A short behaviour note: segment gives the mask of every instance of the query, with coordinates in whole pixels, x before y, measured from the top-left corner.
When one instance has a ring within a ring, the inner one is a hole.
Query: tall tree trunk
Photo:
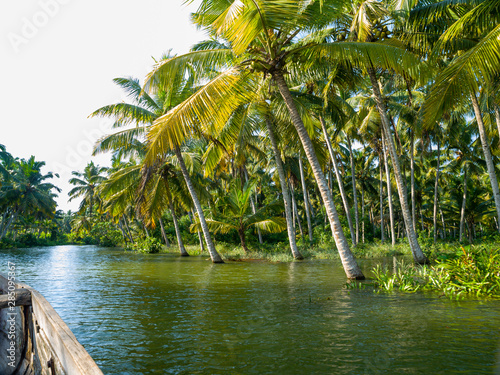
[[[495,103],[494,102],[494,107],[495,119],[498,131],[499,139],[499,143],[500,141],[500,107]]]
[[[461,209],[460,227],[459,232],[459,241],[461,242],[463,239],[464,228],[465,218],[466,201],[467,197],[467,164],[464,168],[464,178],[463,199]]]
[[[440,157],[440,142],[438,139],[437,148],[437,163],[435,181],[434,197],[433,218],[433,238],[435,244],[437,240],[437,221],[438,197],[439,179]]]
[[[380,177],[379,182],[379,189],[380,211],[380,218],[381,238],[381,242],[384,243],[385,241],[384,221],[384,217],[383,196],[383,174],[382,157],[382,153],[379,153],[379,173]]]
[[[254,214],[256,213],[256,207],[252,196],[250,196],[250,201],[253,215]],[[263,244],[262,235],[260,229],[261,228],[257,228],[257,232],[258,236],[259,244]],[[246,168],[244,166],[244,171],[245,181],[248,182],[249,178],[248,173]]]
[[[380,115],[384,133],[389,149],[392,161],[396,183],[397,185],[401,208],[408,239],[413,255],[415,262],[422,264],[427,263],[428,261],[421,249],[417,239],[415,231],[412,225],[410,211],[408,205],[407,193],[405,188],[398,156],[396,152],[394,141],[390,130],[389,121],[387,116],[385,103],[378,85],[378,82],[374,68],[369,68],[368,71],[372,85],[374,95],[378,110]]]
[[[149,232],[145,224],[143,224],[144,229],[147,237],[149,238],[150,236]]]
[[[355,173],[355,166],[353,152],[352,145],[349,135],[348,137],[346,133],[346,136],[349,152],[351,168],[351,176],[353,192],[353,202],[355,218],[355,228],[356,226],[355,232],[356,244],[359,243],[359,216],[357,196],[356,178]]]
[[[178,145],[173,149],[179,162],[180,167],[187,186],[191,196],[198,215],[204,236],[208,249],[211,258],[213,263],[224,263],[222,259],[216,250],[211,237],[199,199],[190,177],[183,159],[181,151]]]
[[[124,240],[124,244],[127,245],[127,239],[128,241],[127,235],[122,224],[121,219],[119,219],[118,222],[118,226],[122,234]],[[15,242],[15,237],[14,240]]]
[[[201,252],[205,251],[205,247],[202,235],[200,231],[198,230],[197,229],[197,233],[200,245]],[[193,209],[191,209],[191,213],[195,218],[195,214]]]
[[[284,171],[283,165],[274,130],[273,125],[269,119],[266,119],[266,124],[275,160],[281,187],[285,210],[285,214],[287,225],[287,230],[291,252],[294,258],[300,260],[303,258],[298,249],[296,243],[295,226],[292,217],[292,207],[291,200]]]
[[[295,231],[295,221],[297,221],[301,238],[304,242],[304,234],[299,213],[298,212],[298,208],[294,192],[294,187],[292,183],[290,187],[293,209],[293,223],[294,233]]]
[[[240,238],[241,245],[246,255],[247,254],[249,253],[249,249],[247,247],[246,243],[245,234],[244,230],[240,229],[238,230],[238,234]]]
[[[411,189],[412,211],[412,222],[414,231],[416,232],[417,227],[416,220],[416,205],[415,182],[415,172],[414,149],[414,132],[412,128],[411,130],[411,147],[410,145],[411,151],[410,149],[411,155],[411,161],[410,165],[411,171]]]
[[[353,227],[352,220],[350,212],[350,207],[345,189],[342,181],[342,177],[339,170],[337,162],[329,136],[326,129],[326,125],[323,117],[320,117],[320,120],[325,139],[330,156],[341,195],[343,204],[347,219],[353,245],[356,246],[356,240],[355,233]]]
[[[386,175],[387,192],[388,200],[389,211],[390,221],[390,225],[391,243],[394,247],[396,238],[395,232],[394,219],[394,215],[392,197],[392,192],[390,176],[390,171],[388,161],[386,145],[386,141],[384,136],[382,132],[382,143],[384,158],[384,163]]]
[[[124,214],[122,217],[124,225],[127,231],[128,235],[129,238],[131,243],[134,244],[135,242],[132,236],[127,220]]]
[[[159,218],[160,227],[162,236],[167,247],[169,247],[171,246],[169,241],[166,235],[164,226],[163,222],[161,218]]]
[[[303,123],[281,71],[275,70],[272,75],[285,102],[289,112],[293,124],[298,134],[318,185],[329,220],[339,254],[345,271],[348,278],[353,279],[364,279],[364,276],[353,255],[349,247],[342,228],[333,200],[332,196],[318,160],[311,140]]]
[[[181,256],[189,256],[189,255],[185,249],[181,235],[181,233],[176,214],[174,208],[168,180],[165,180],[167,196],[169,208],[170,209],[173,221],[176,234],[177,240],[178,245]]]
[[[312,243],[313,241],[312,224],[311,223],[310,210],[308,197],[306,185],[303,165],[302,160],[300,154],[299,156],[299,166],[303,193],[304,205],[304,209],[305,209],[308,228],[309,241]]]
[[[365,243],[365,209],[364,190],[363,185],[361,185],[361,199],[362,217],[361,215],[362,221],[362,243]]]
[[[471,93],[471,98],[477,123],[478,125],[480,138],[486,163],[491,185],[496,209],[497,213],[497,218],[500,223],[500,196],[499,187],[494,166],[489,144],[478,101],[475,93]],[[498,230],[500,233],[500,225]]]
[[[443,232],[442,230],[443,235],[442,239],[444,240],[446,237],[446,228],[444,216],[440,203],[439,205],[439,209],[442,223],[443,227]]]

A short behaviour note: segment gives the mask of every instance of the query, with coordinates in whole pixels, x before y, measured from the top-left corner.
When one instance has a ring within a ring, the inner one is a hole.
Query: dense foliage
[[[498,182],[500,145],[500,112],[497,82],[500,75],[498,5],[488,0],[476,2],[450,1],[417,3],[374,1],[208,1],[203,1],[191,20],[211,37],[183,55],[166,54],[159,59],[144,81],[128,77],[114,79],[127,95],[129,100],[100,108],[90,115],[111,118],[118,132],[96,142],[95,153],[112,152],[112,166],[104,169],[90,162],[83,172],[74,171],[72,198],[82,198],[79,212],[72,219],[73,235],[103,244],[129,243],[134,249],[147,238],[161,239],[169,247],[174,239],[182,255],[188,255],[184,244],[199,243],[217,264],[222,261],[213,240],[241,245],[245,253],[270,243],[282,243],[295,259],[302,259],[308,246],[335,247],[349,278],[364,279],[354,257],[369,243],[407,243],[415,263],[427,264],[433,245],[439,242],[472,242],[493,238],[500,230],[500,195]],[[469,259],[458,258],[458,265]]]

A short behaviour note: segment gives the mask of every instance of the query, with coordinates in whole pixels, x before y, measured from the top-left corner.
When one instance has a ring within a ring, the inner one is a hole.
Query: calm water
[[[118,249],[106,249],[90,246],[63,246],[22,250],[0,251],[0,272],[6,272],[7,261],[16,262],[19,280],[39,290],[49,301],[106,374],[403,374],[500,374],[500,302],[452,301],[431,295],[417,294],[377,294],[370,290],[346,290],[344,273],[337,263],[330,261],[316,261],[286,264],[254,263],[230,263],[215,266],[204,257],[181,258],[169,255],[147,255],[127,253]]]

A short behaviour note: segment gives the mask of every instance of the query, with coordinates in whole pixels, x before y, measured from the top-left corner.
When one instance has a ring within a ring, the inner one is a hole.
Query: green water
[[[170,255],[148,255],[128,253],[118,249],[106,249],[90,246],[63,246],[57,247],[0,251],[0,272],[6,272],[7,261],[15,262],[19,280],[36,288],[47,298],[106,374],[403,374],[500,374],[500,301],[454,301],[427,294],[377,294],[370,290],[346,290],[344,273],[338,263],[331,261],[309,261],[297,263],[228,263],[215,266],[204,257],[182,258]],[[366,272],[371,263],[363,263]]]

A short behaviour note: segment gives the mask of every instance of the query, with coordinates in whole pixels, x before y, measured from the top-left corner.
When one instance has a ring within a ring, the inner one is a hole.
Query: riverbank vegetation
[[[194,244],[217,264],[228,258],[301,259],[305,257],[340,257],[348,278],[364,279],[355,258],[376,254],[410,254],[417,265],[433,260],[435,250],[449,245],[459,252],[461,244],[496,243],[500,229],[500,196],[498,182],[500,146],[500,112],[497,82],[500,69],[497,9],[486,0],[478,5],[448,2],[413,5],[398,3],[298,1],[235,2],[203,1],[191,20],[212,38],[197,44],[186,55],[168,53],[158,59],[144,81],[129,76],[114,80],[129,100],[97,109],[90,116],[113,119],[116,132],[97,141],[94,154],[109,152],[112,158],[109,169],[90,162],[83,171],[75,171],[70,199],[82,199],[79,211],[71,216],[72,238],[110,246],[121,244],[134,248],[158,249],[149,238],[156,238],[185,256]],[[454,261],[463,264],[470,258],[456,257]],[[379,270],[379,280],[391,277]]]

